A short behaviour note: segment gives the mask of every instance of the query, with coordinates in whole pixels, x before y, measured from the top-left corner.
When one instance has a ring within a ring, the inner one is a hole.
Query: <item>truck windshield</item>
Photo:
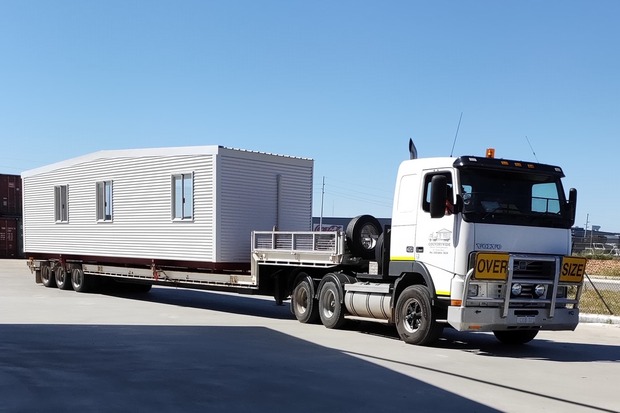
[[[463,219],[468,222],[473,222],[518,225],[543,227],[570,228],[571,222],[561,182],[560,177],[552,174],[532,173],[476,168],[465,168],[460,171],[461,196],[463,201]]]

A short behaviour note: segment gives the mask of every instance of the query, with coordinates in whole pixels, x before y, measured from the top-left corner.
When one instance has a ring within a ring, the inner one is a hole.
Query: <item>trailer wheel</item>
[[[342,293],[338,285],[333,281],[326,281],[322,286],[319,295],[318,305],[320,318],[323,325],[330,329],[337,329],[343,326],[345,322],[342,299]]]
[[[360,215],[351,220],[347,226],[346,231],[347,243],[350,250],[353,254],[364,259],[368,259],[370,260],[375,258],[375,250],[378,238],[381,235],[382,231],[381,225],[377,219],[370,215]]]
[[[306,275],[296,285],[291,296],[291,309],[296,318],[302,323],[316,323],[319,317],[317,301],[315,298],[315,292],[314,283],[311,277]]]
[[[56,281],[52,270],[50,266],[48,265],[45,265],[41,266],[41,278],[42,284],[46,287],[51,288],[55,288],[56,286]]]
[[[59,266],[54,269],[54,276],[57,287],[62,290],[68,290],[72,288],[71,280],[71,276],[67,272],[64,267]]]
[[[403,341],[409,344],[424,345],[428,345],[437,341],[444,327],[436,321],[432,308],[431,301],[431,295],[427,287],[422,285],[413,285],[405,289],[401,294],[397,301],[395,313],[395,324],[400,337]]]
[[[493,331],[494,334],[498,341],[504,344],[511,345],[520,345],[525,344],[533,340],[537,335],[539,330],[534,329],[532,330],[521,330],[499,331]]]
[[[73,289],[77,292],[84,293],[88,292],[92,290],[94,280],[93,280],[92,276],[85,274],[81,268],[73,268],[71,275],[71,282]]]

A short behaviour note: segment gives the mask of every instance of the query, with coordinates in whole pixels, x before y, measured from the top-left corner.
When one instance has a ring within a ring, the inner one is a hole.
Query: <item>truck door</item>
[[[391,226],[391,238],[390,257],[391,261],[406,262],[413,262],[415,258],[415,248],[416,226],[417,216],[419,211],[418,202],[420,190],[420,180],[419,175],[411,171],[402,171],[396,187]]]
[[[415,255],[415,259],[426,266],[427,270],[431,273],[437,295],[450,295],[450,284],[454,273],[456,238],[456,224],[458,220],[454,205],[456,201],[454,183],[455,181],[451,171],[434,171],[423,174],[422,210],[418,213]],[[441,218],[431,218],[430,209],[430,199],[432,180],[434,175],[444,175],[447,179],[447,186],[445,215]]]

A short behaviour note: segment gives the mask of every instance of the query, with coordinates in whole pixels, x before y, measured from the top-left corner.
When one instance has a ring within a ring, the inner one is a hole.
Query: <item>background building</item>
[[[22,250],[23,248],[22,236],[23,232],[22,223],[22,183],[20,175],[14,175],[0,174],[0,258],[19,258],[23,256]]]

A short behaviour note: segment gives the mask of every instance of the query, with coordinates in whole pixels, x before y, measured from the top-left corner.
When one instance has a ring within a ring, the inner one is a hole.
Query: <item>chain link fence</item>
[[[584,288],[580,303],[580,313],[620,316],[620,259],[613,257],[602,257],[603,259],[597,259],[589,258],[586,270],[587,275],[584,284]]]

